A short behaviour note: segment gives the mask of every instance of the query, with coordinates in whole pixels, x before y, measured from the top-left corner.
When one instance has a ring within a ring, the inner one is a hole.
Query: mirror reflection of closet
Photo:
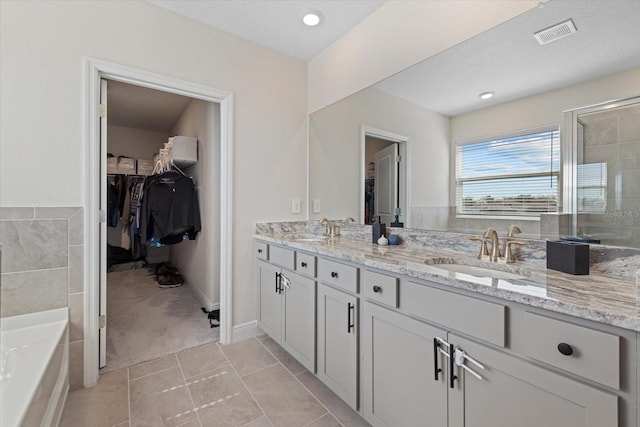
[[[578,110],[575,115],[576,145],[576,154],[577,166],[576,171],[577,189],[574,222],[574,231],[576,236],[608,245],[631,247],[640,247],[640,96],[626,100]]]

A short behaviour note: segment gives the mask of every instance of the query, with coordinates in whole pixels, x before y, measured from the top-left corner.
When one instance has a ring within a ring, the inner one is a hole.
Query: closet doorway
[[[107,165],[105,190],[107,195],[106,239],[101,240],[101,251],[106,252],[106,265],[101,263],[101,290],[101,305],[105,302],[106,323],[100,335],[100,368],[105,372],[121,368],[215,341],[219,340],[219,273],[220,269],[219,236],[220,130],[220,106],[215,103],[107,79],[101,82],[101,98],[106,106],[106,132],[101,132],[101,146],[106,136]],[[186,210],[197,228],[188,239],[168,243],[158,238],[149,243],[150,234],[145,237],[144,223],[153,223],[153,216],[144,211],[145,200],[159,191],[174,197],[155,204],[155,220],[172,217]],[[155,158],[170,138],[176,135],[173,150],[175,157],[162,171],[153,171]],[[179,182],[187,185],[169,184],[167,180]]]
[[[148,147],[133,147],[132,141],[143,141],[157,134],[191,134],[199,140],[198,167],[187,168],[184,172],[197,183],[202,229],[195,240],[175,244],[182,247],[174,252],[162,248],[147,255],[149,264],[168,260],[176,265],[184,279],[184,286],[158,289],[162,291],[186,291],[191,300],[191,308],[182,307],[184,300],[176,297],[172,302],[169,294],[149,297],[150,306],[159,305],[170,317],[155,337],[150,333],[146,334],[147,343],[139,348],[159,345],[143,356],[146,361],[177,350],[216,340],[218,335],[211,332],[208,316],[199,309],[220,309],[220,341],[227,344],[231,339],[231,236],[232,94],[94,59],[87,59],[87,139],[89,143],[87,154],[87,208],[85,217],[87,234],[86,256],[88,260],[85,275],[85,320],[84,385],[88,386],[97,382],[99,367],[107,361],[109,326],[108,288],[107,271],[107,240],[124,242],[121,232],[113,229],[108,237],[106,208],[107,150],[138,150],[137,154],[118,152],[118,156],[149,156]],[[130,109],[135,107],[134,95],[144,93],[164,98],[164,102],[141,98],[147,109],[161,114],[169,103],[167,96],[179,95],[186,104],[179,118],[173,121],[169,130],[140,129],[140,123],[126,122],[137,115],[137,120],[157,120],[146,113],[138,114]],[[133,303],[134,312],[124,330],[145,324],[155,326],[151,315],[146,317],[139,303],[147,297],[129,285],[147,280],[150,285],[157,288],[155,269],[133,269],[130,278],[118,281],[130,293],[121,295],[121,302]],[[201,335],[191,326],[176,335],[181,338],[172,346],[161,346],[171,337],[172,326],[185,311],[194,311],[206,329]],[[118,120],[119,111],[111,109],[119,104],[109,94],[110,85],[115,94],[120,90],[130,101]],[[186,339],[191,335],[200,335],[192,342]],[[131,360],[120,363],[136,363],[143,360]],[[114,137],[109,139],[109,129]]]
[[[408,161],[408,138],[382,130],[369,127],[361,126],[361,159],[360,163],[361,173],[360,212],[362,224],[371,224],[378,221],[398,227],[408,226],[407,198],[408,194]]]

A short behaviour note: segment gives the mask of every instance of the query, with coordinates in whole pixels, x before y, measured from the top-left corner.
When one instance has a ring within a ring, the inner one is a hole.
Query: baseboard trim
[[[232,327],[232,337],[231,341],[232,343],[252,338],[260,334],[260,331],[257,324],[256,320],[237,325]]]
[[[220,303],[214,303],[210,301],[198,287],[189,282],[185,281],[185,285],[189,287],[192,292],[196,297],[200,303],[207,311],[211,311],[220,309]]]

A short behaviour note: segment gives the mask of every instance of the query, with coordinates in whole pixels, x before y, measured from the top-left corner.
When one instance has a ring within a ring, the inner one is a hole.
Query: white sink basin
[[[488,278],[508,280],[513,280],[524,279],[524,276],[512,273],[494,269],[462,264],[436,264],[431,266],[435,268],[449,272],[464,274],[481,278]]]

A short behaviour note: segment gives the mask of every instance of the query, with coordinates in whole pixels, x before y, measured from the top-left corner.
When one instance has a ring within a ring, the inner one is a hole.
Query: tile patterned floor
[[[244,426],[249,427],[350,427],[369,426],[362,418],[268,336],[264,336],[225,346],[218,343],[211,343],[101,375],[97,386],[76,391],[69,394],[60,425],[64,427],[157,427],[161,426],[184,427]]]

